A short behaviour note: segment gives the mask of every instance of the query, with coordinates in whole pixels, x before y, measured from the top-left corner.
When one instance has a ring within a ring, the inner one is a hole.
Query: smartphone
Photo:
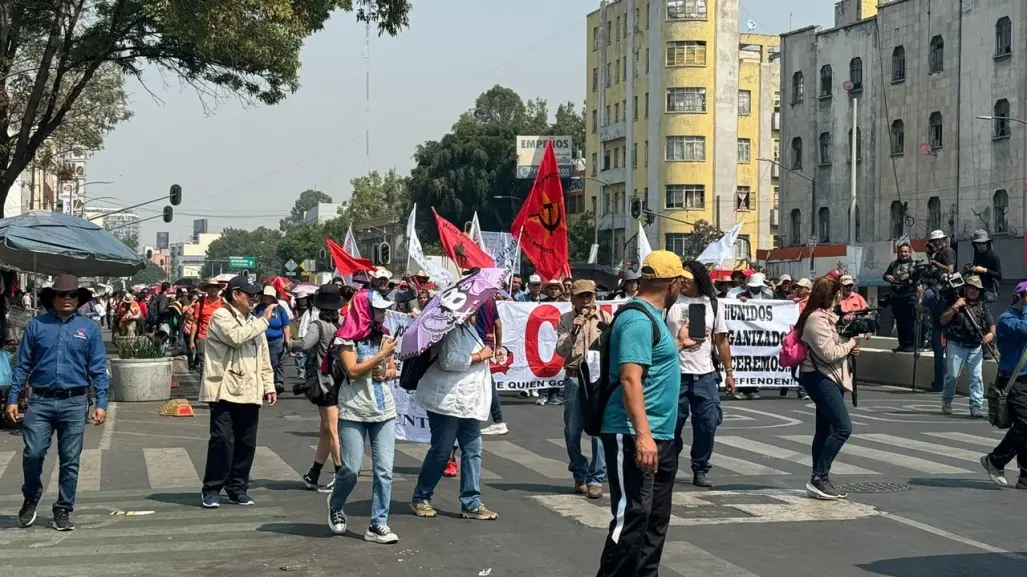
[[[691,303],[688,307],[689,337],[693,339],[701,339],[706,337],[706,308],[705,304],[699,303]]]

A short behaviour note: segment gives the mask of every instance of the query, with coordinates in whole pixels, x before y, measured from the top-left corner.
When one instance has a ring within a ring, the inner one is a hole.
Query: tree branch
[[[17,160],[19,156],[24,156],[29,144],[29,137],[33,123],[37,115],[43,92],[48,82],[53,58],[57,50],[60,31],[64,15],[62,11],[63,1],[57,8],[42,57],[40,61],[40,69],[35,81],[22,119],[18,137],[12,161]]]

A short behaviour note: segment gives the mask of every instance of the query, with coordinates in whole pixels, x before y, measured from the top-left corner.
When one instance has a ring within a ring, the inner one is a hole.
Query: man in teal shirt
[[[641,577],[657,575],[671,513],[672,495],[678,463],[674,442],[680,385],[677,339],[671,335],[662,316],[677,299],[683,278],[692,276],[683,267],[679,257],[668,251],[653,251],[642,263],[639,293],[628,302],[640,304],[644,310],[628,310],[617,316],[610,329],[609,370],[613,390],[605,411],[601,433],[608,468],[613,518],[602,556],[598,577]],[[653,345],[653,323],[659,329],[659,340]],[[680,332],[687,338],[687,323]]]

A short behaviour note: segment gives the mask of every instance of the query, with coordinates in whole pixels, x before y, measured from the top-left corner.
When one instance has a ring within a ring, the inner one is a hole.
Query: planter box
[[[186,355],[180,355],[178,356],[171,357],[173,361],[173,373],[189,373],[188,358]]]
[[[166,401],[170,399],[171,393],[173,358],[167,357],[158,359],[122,359],[114,358],[110,359],[110,387],[108,392],[110,401],[124,402]]]

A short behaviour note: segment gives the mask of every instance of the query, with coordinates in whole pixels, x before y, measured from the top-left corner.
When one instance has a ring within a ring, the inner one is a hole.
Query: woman
[[[274,305],[274,314],[270,317],[265,336],[267,340],[270,360],[274,375],[276,393],[280,395],[284,392],[284,367],[285,345],[291,338],[290,318],[286,308],[282,306],[278,298],[278,293],[273,285],[264,285],[261,297],[261,304],[254,309],[254,314],[261,317],[266,309]]]
[[[131,293],[126,293],[118,310],[117,318],[118,336],[127,337],[133,337],[137,335],[138,320],[142,318],[142,312]]]
[[[848,496],[834,486],[829,477],[831,465],[851,433],[852,425],[844,400],[844,391],[853,389],[848,357],[859,353],[858,339],[843,339],[836,330],[837,316],[833,311],[840,289],[839,279],[826,275],[816,281],[807,304],[794,327],[808,348],[806,358],[800,369],[800,381],[803,388],[816,407],[815,433],[812,444],[813,470],[811,480],[806,486],[807,494],[814,499],[836,500]]]
[[[807,278],[802,278],[793,284],[794,291],[792,300],[798,304],[800,312],[806,307],[808,299],[810,298],[811,290],[813,287],[813,283]]]
[[[297,395],[321,389],[323,361],[328,354],[340,324],[339,309],[343,304],[339,289],[335,284],[326,284],[321,286],[313,298],[313,307],[306,312],[316,314],[317,318],[311,320],[302,339],[289,342],[289,350],[293,352],[301,351],[305,352],[305,383],[293,388]],[[341,462],[338,432],[338,392],[341,381],[334,381],[325,395],[308,397],[318,409],[320,420],[319,439],[312,466],[301,479],[308,489],[330,491],[334,484],[334,474],[331,481],[323,487],[319,487],[320,473],[329,456],[331,456],[337,472]]]
[[[394,461],[396,408],[388,380],[396,378],[396,367],[393,357],[397,344],[383,325],[387,311],[394,304],[376,291],[362,290],[354,297],[350,313],[336,334],[339,347],[339,359],[347,381],[338,389],[338,432],[342,447],[342,464],[337,470],[332,494],[328,497],[329,527],[335,534],[344,534],[347,526],[343,509],[356,484],[362,463],[365,439],[370,441],[373,478],[370,523],[364,535],[365,540],[376,543],[396,543],[399,539],[387,525],[391,499],[392,474]]]

